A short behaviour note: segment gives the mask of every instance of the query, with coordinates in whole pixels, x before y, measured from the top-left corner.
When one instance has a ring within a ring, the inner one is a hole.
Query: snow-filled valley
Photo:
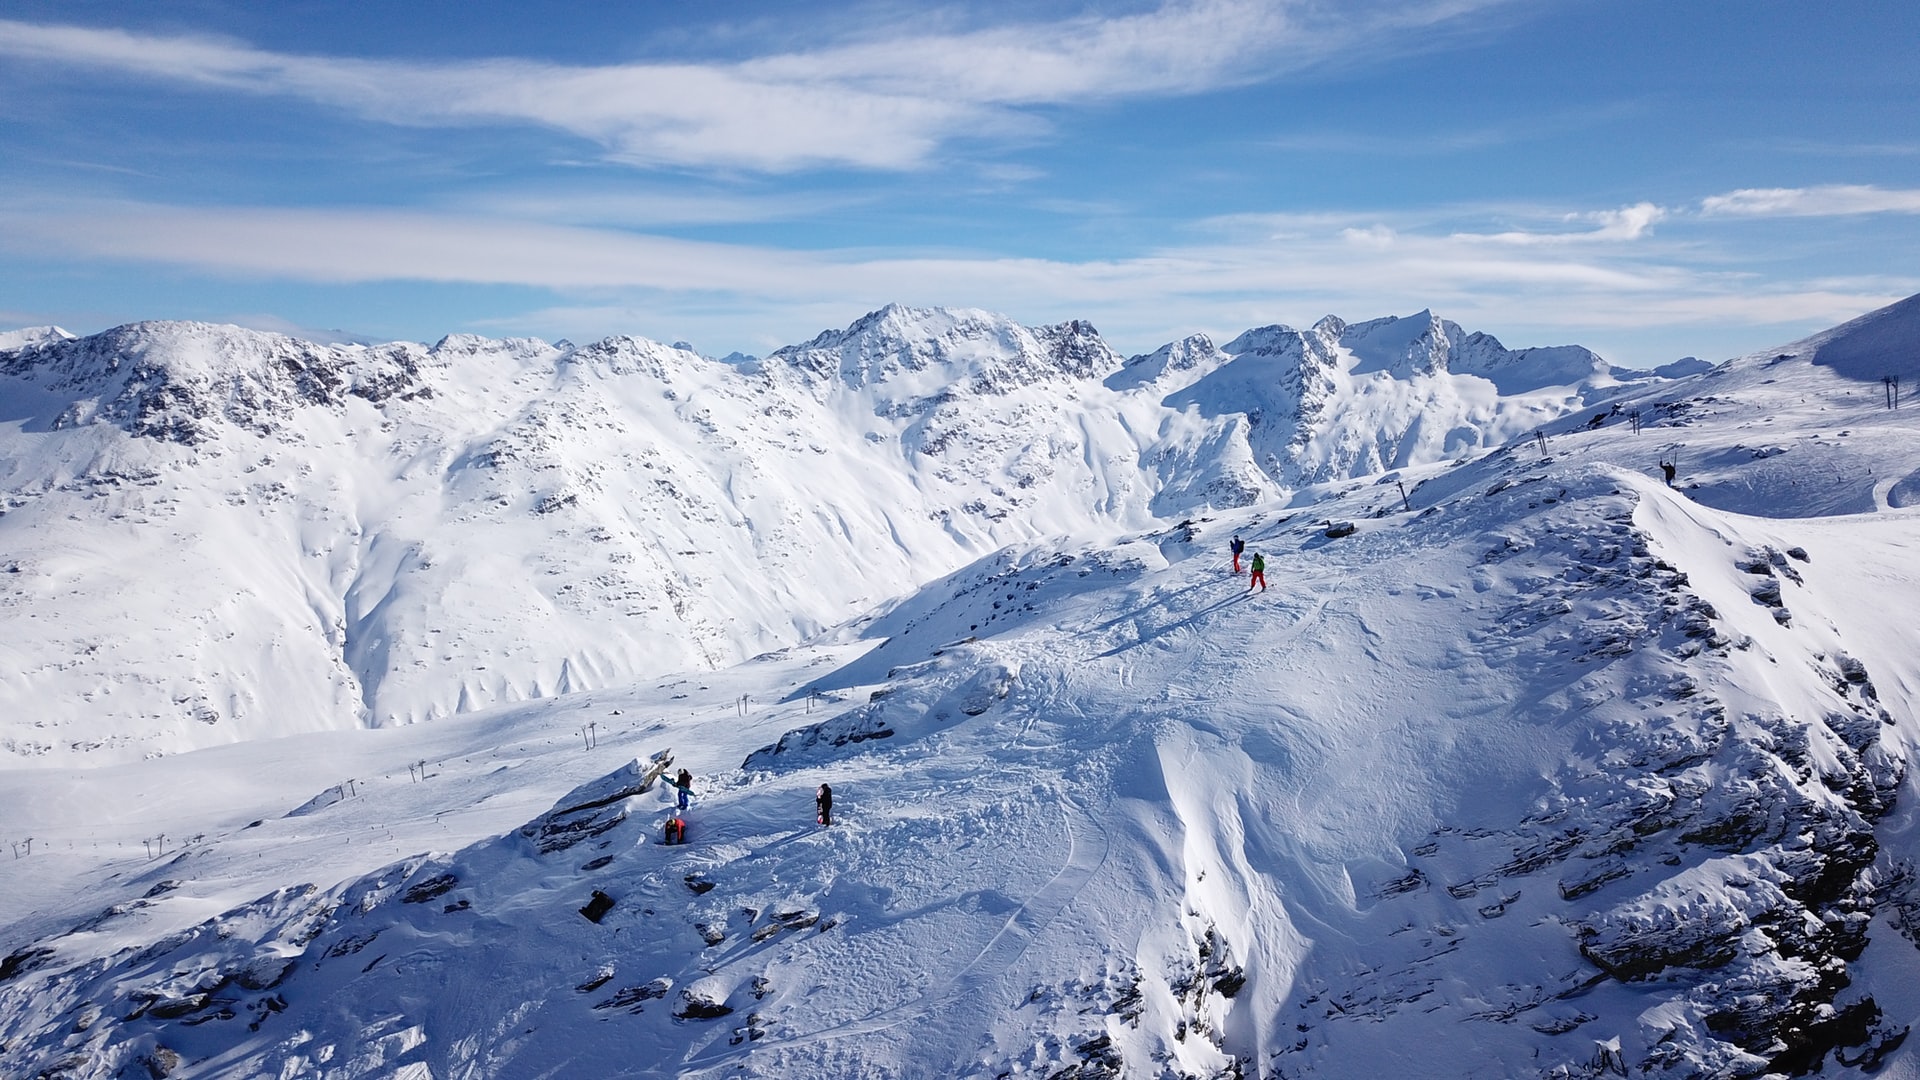
[[[1920,297],[1794,345],[1721,364],[1624,373],[1578,347],[1514,351],[1432,316],[1253,330],[1222,346],[1198,337],[1126,360],[1083,323],[1028,329],[979,312],[890,309],[760,360],[721,362],[641,340],[323,347],[228,327],[146,323],[79,340],[51,330],[0,339],[0,753],[0,819],[12,858],[0,888],[0,1075],[31,1077],[1275,1077],[1920,1075],[1920,889],[1911,756],[1920,736],[1920,414],[1881,379],[1920,385]],[[695,776],[688,844],[660,843],[673,793],[641,770],[664,753]],[[1228,564],[1234,535],[1266,561],[1264,592]],[[834,825],[813,821],[819,784],[834,787]]]

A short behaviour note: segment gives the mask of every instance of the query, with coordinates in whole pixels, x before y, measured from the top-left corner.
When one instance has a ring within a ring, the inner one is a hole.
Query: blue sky
[[[1087,317],[1124,353],[1200,330],[1224,338],[1255,325],[1434,311],[1516,346],[1578,342],[1629,365],[1726,356],[1790,340],[1920,290],[1920,5],[1886,2],[1567,0],[1203,0],[1165,4],[545,3],[0,0],[0,327],[56,323],[81,333],[143,318],[189,318],[431,341],[451,331],[588,340],[615,332],[760,354],[889,303],[990,308],[1034,325]]]

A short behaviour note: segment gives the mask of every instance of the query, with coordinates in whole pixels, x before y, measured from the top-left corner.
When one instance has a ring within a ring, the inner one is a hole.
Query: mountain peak
[[[9,351],[55,342],[74,339],[74,335],[60,327],[52,325],[45,325],[0,332],[0,352]]]
[[[1237,356],[1243,355],[1268,356],[1298,352],[1301,332],[1282,324],[1271,324],[1266,326],[1246,330],[1222,346],[1223,351]]]
[[[1120,360],[1089,322],[1074,320],[1048,327],[1027,328],[1004,316],[976,309],[952,308],[917,308],[891,304],[858,318],[843,331],[825,331],[803,345],[776,350],[766,360],[789,367],[812,380],[834,380],[851,389],[889,387],[888,396],[934,394],[960,385],[984,393],[1000,393],[1017,386],[1058,377],[1085,378],[1119,368]]]
[[[1406,317],[1386,317],[1348,326],[1340,333],[1339,342],[1360,360],[1352,372],[1357,375],[1384,371],[1398,378],[1408,378],[1445,371],[1456,340],[1461,334],[1459,326],[1434,316],[1429,308]]]
[[[1178,341],[1165,344],[1153,352],[1128,358],[1122,370],[1115,372],[1107,378],[1106,385],[1115,390],[1131,389],[1151,383],[1172,373],[1187,372],[1203,367],[1211,368],[1230,358],[1205,333],[1196,333]]]

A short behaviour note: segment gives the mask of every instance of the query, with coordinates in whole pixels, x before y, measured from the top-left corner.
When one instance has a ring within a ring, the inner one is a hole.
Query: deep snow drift
[[[1079,394],[1042,423],[995,396],[900,416],[902,429],[970,404],[995,439],[1087,414],[1070,479],[1104,454],[1090,431],[1173,432],[1122,444],[1143,463],[1098,514],[1041,490],[998,520],[957,515],[938,529],[977,529],[978,556],[951,560],[845,624],[743,663],[476,709],[424,725],[263,737],[144,761],[46,754],[0,775],[0,811],[27,848],[0,889],[0,1072],[31,1076],[1479,1076],[1920,1075],[1904,1031],[1920,1014],[1911,757],[1919,673],[1915,412],[1885,409],[1880,386],[1817,361],[1834,336],[1732,362],[1686,381],[1554,390],[1561,405],[1512,403],[1490,377],[1455,375],[1395,338],[1396,371],[1334,321],[1292,336],[1252,332],[1222,351],[1192,341],[1128,363],[1063,361],[1027,374]],[[1326,433],[1397,413],[1421,377],[1487,386],[1486,432],[1435,453]],[[824,334],[802,366],[831,391],[928,376],[936,349],[864,353]],[[660,845],[667,793],[636,790],[628,764],[668,750],[697,776],[689,845]],[[812,590],[872,589],[887,565],[822,551],[804,565]],[[1208,504],[1184,478],[1244,453],[1260,491]],[[1234,534],[1266,557],[1271,588],[1253,594],[1226,566]],[[36,709],[85,718],[58,674],[45,674]],[[539,623],[494,631],[539,654],[569,648]],[[57,581],[9,609],[10,626],[59,608]],[[414,603],[454,634],[476,609],[436,608],[425,584]],[[812,792],[833,784],[837,824],[812,824]],[[1273,383],[1235,369],[1277,357]],[[978,378],[1014,378],[973,355]],[[1226,406],[1260,400],[1261,422]],[[853,491],[894,491],[878,473]]]

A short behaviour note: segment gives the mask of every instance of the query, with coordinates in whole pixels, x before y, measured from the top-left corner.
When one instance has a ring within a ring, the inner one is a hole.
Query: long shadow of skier
[[[1107,658],[1155,640],[1169,633],[1192,625],[1228,606],[1246,599],[1251,593],[1241,592],[1194,611],[1186,618],[1161,626],[1131,642],[1125,643],[1099,654],[1098,658]]]
[[[1097,623],[1087,626],[1083,632],[1092,633],[1102,632],[1135,619],[1144,613],[1168,606],[1174,601],[1193,593],[1197,593],[1215,586],[1217,582],[1203,581],[1167,592],[1156,593],[1152,599],[1129,611],[1120,613],[1103,623]]]

